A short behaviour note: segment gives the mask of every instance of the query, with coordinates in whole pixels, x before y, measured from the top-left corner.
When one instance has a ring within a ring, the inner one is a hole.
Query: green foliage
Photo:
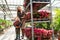
[[[0,25],[0,29],[6,28],[4,26]]]
[[[54,20],[53,18],[54,24],[53,22],[54,26],[54,29],[58,31],[60,30],[60,8],[57,8],[54,10],[56,14],[55,15]]]
[[[60,16],[60,8],[57,8],[54,10],[56,14],[55,17]]]
[[[3,24],[1,23],[6,22],[2,19],[0,19],[0,24]]]
[[[12,22],[7,20],[0,19],[0,28],[4,28],[8,27],[12,25]]]
[[[43,28],[47,29],[48,27],[47,28],[47,23],[37,23],[36,26],[38,28]]]
[[[7,19],[5,23],[7,27],[8,26],[13,24],[12,23],[11,21],[7,21]]]

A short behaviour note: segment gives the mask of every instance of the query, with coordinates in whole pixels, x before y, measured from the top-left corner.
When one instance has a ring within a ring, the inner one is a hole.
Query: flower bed
[[[52,32],[54,31],[50,30],[42,29],[38,28],[34,28],[34,38],[37,38],[37,40],[42,40],[44,38],[48,38],[52,37]],[[31,28],[26,28],[22,31],[24,31],[24,33],[28,39],[31,39],[32,37],[32,32]]]

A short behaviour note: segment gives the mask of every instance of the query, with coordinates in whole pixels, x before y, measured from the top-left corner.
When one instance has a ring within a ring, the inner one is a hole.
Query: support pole
[[[4,20],[6,20],[6,14],[4,12]]]
[[[50,0],[50,4],[51,16],[51,24],[52,22],[52,4],[51,0]],[[52,26],[53,33],[52,34],[52,40],[54,40],[54,30]]]
[[[34,29],[33,22],[33,7],[32,0],[30,0],[30,4],[31,12],[31,19],[32,31],[32,40],[34,40],[34,31],[33,27]]]

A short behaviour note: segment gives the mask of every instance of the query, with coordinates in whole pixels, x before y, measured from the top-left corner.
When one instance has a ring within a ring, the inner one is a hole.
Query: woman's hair
[[[17,7],[17,16],[20,20],[21,8],[21,7]]]
[[[21,7],[17,7],[17,16],[21,21],[21,16],[22,18],[24,14],[25,16],[25,12],[23,11],[22,10]],[[21,12],[21,10],[22,11],[22,15]]]
[[[17,12],[21,12],[22,11],[21,7],[18,6],[17,8]]]

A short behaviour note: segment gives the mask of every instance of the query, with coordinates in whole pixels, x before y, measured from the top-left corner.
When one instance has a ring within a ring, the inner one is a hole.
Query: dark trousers
[[[15,28],[16,34],[16,39],[20,39],[20,28]]]

